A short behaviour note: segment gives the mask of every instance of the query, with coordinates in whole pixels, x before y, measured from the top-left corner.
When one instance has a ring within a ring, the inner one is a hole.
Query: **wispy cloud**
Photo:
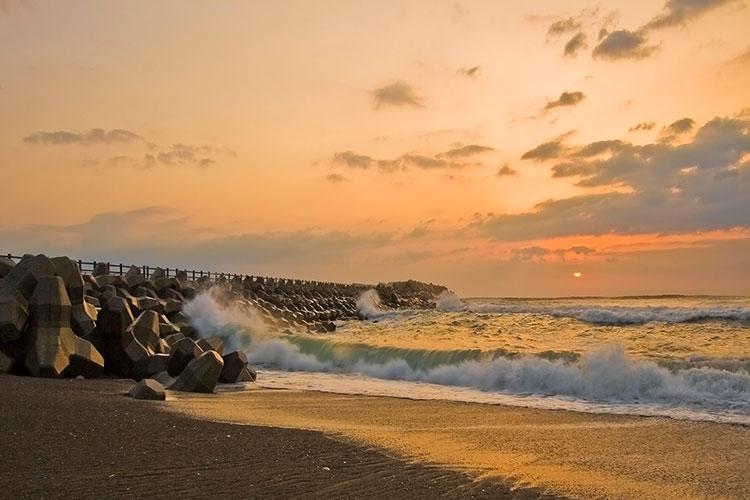
[[[374,100],[376,109],[386,106],[403,106],[419,108],[424,107],[423,100],[409,84],[403,81],[397,81],[388,85],[376,89],[371,92]]]
[[[498,177],[519,176],[519,172],[516,170],[507,165],[503,165],[503,166],[499,168],[499,169],[495,175]]]
[[[569,39],[569,41],[565,44],[563,54],[566,57],[574,57],[578,54],[580,50],[587,48],[587,37],[585,33],[579,32]]]
[[[658,45],[652,45],[644,33],[622,29],[604,34],[597,46],[594,48],[593,57],[607,60],[630,59],[640,59],[648,57],[658,49]]]
[[[560,107],[566,107],[578,105],[585,98],[585,94],[580,91],[576,91],[568,92],[566,91],[561,94],[558,99],[549,102],[544,106],[543,110],[548,111]]]
[[[142,140],[142,137],[131,131],[123,129],[116,129],[108,130],[100,128],[95,128],[82,132],[74,132],[62,130],[50,132],[42,131],[35,132],[23,138],[24,142],[32,144],[62,145],[77,144],[87,145],[92,144],[128,143]]]
[[[457,70],[457,74],[458,74],[467,78],[472,79],[476,78],[479,74],[480,70],[480,66],[472,66],[470,67],[462,67]]]

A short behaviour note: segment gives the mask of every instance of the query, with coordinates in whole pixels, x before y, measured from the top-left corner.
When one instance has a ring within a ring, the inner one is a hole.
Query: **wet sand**
[[[438,401],[419,401],[381,397],[352,396],[312,392],[253,388],[245,391],[211,396],[177,394],[168,409],[193,416],[220,421],[324,431],[362,445],[387,449],[400,456],[433,463],[487,477],[513,478],[517,485],[533,485],[550,492],[571,496],[621,498],[750,498],[750,428],[736,425],[681,421],[672,419],[593,414]]]
[[[404,460],[372,448],[332,438],[320,432],[291,429],[228,424],[193,418],[166,410],[176,403],[181,408],[191,404],[186,400],[159,402],[133,400],[124,396],[133,382],[108,380],[52,380],[0,375],[0,462],[3,466],[0,498],[373,498],[405,499],[458,498],[537,498],[540,492],[534,490],[512,491],[506,482],[484,480],[476,481],[470,475],[427,464]],[[234,399],[213,395],[201,400],[200,406],[216,404],[218,409],[234,405]]]

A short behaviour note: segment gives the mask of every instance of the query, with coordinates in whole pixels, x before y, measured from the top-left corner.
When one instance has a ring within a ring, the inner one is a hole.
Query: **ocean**
[[[545,299],[489,298],[462,299],[448,292],[440,297],[435,310],[383,310],[373,290],[361,296],[357,307],[366,320],[337,323],[337,331],[329,334],[283,333],[270,331],[250,307],[221,307],[210,293],[201,294],[185,308],[202,335],[220,335],[231,349],[243,349],[258,369],[258,385],[269,388],[299,389],[348,394],[377,395],[416,399],[437,399],[588,412],[630,414],[750,425],[750,297],[677,296],[561,298]]]

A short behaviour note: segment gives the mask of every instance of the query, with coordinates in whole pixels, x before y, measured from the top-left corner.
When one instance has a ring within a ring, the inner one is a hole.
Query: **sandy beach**
[[[322,431],[364,446],[374,446],[412,460],[435,463],[482,478],[512,478],[516,485],[533,485],[548,493],[588,498],[750,498],[750,429],[743,426],[669,419],[539,410],[494,405],[342,395],[303,391],[254,389],[211,396],[176,393],[166,408],[192,416],[220,421]]]
[[[165,402],[138,401],[123,396],[133,382],[110,380],[54,380],[2,375],[0,379],[0,434],[3,439],[0,455],[4,468],[1,498],[226,498],[235,497],[288,498],[503,498],[538,498],[540,492],[533,490],[511,490],[507,484],[492,480],[475,481],[471,475],[403,459],[376,449],[329,437],[321,432],[220,423],[164,411],[174,405],[181,408],[186,401],[169,400]],[[221,396],[209,396],[204,402],[223,408],[232,399]]]

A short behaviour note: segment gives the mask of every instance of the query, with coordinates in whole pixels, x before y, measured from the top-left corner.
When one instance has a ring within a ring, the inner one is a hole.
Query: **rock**
[[[155,353],[152,349],[148,348],[137,339],[133,330],[129,329],[121,336],[121,348],[123,349],[126,359],[120,359],[125,362],[121,364],[121,372],[128,377],[133,376],[134,366]]]
[[[85,378],[96,378],[102,374],[104,367],[104,359],[97,349],[91,343],[84,339],[77,337],[75,339],[75,350],[69,354],[69,365],[65,370],[63,376],[82,376]]]
[[[27,299],[31,297],[39,279],[53,275],[55,271],[54,265],[50,259],[43,255],[31,256],[33,255],[25,255],[18,264],[17,263],[3,279],[9,286],[21,292]]]
[[[76,337],[70,328],[44,327],[33,327],[29,333],[31,341],[26,350],[25,365],[32,375],[39,377],[61,377],[70,364],[70,355],[76,352]]]
[[[129,328],[134,334],[137,340],[144,346],[154,351],[158,348],[160,336],[159,333],[159,315],[155,312],[150,310],[142,312]]]
[[[223,368],[223,361],[220,355],[214,351],[206,351],[188,364],[174,383],[168,388],[172,390],[191,392],[209,393],[213,392]]]
[[[159,339],[159,343],[157,349],[156,348],[156,353],[165,354],[169,354],[170,350],[170,347],[168,343],[163,339]]]
[[[255,369],[251,365],[247,365],[238,379],[237,382],[255,382],[257,378],[257,373]]]
[[[14,363],[14,358],[1,351],[0,352],[0,374],[5,373],[9,373]]]
[[[147,281],[139,268],[135,266],[131,266],[127,272],[124,276],[124,279],[127,283],[130,289],[133,289],[142,285]]]
[[[168,371],[170,375],[175,376],[180,375],[187,365],[193,360],[203,354],[202,348],[191,339],[187,338],[183,338],[175,343],[170,350],[170,357],[168,365]]]
[[[153,379],[142,379],[129,391],[128,395],[134,399],[151,400],[165,400],[166,398],[165,388],[161,383]]]
[[[151,378],[162,384],[164,387],[168,387],[175,382],[175,378],[170,376],[167,371],[163,371],[156,374]]]
[[[220,355],[222,355],[224,350],[224,345],[222,340],[217,336],[212,336],[207,338],[203,338],[198,341],[198,345],[205,351],[210,350],[214,350]]]
[[[99,332],[103,340],[111,339],[119,341],[122,335],[125,331],[133,322],[134,318],[130,308],[126,301],[122,297],[112,296],[107,301],[99,312],[97,320],[97,332]]]
[[[15,262],[7,257],[0,257],[0,279],[4,278],[15,266]]]
[[[72,306],[70,301],[62,278],[55,276],[46,276],[39,279],[29,303],[29,326],[34,327],[50,327],[57,328],[70,327],[70,319],[72,310]]]
[[[93,276],[97,277],[110,274],[109,273],[109,267],[108,263],[105,263],[101,262],[96,264],[93,272]]]
[[[161,304],[166,315],[167,314],[171,314],[176,313],[181,311],[183,307],[183,303],[179,301],[172,299],[166,299],[160,301]]]
[[[159,328],[160,336],[165,337],[173,334],[180,333],[180,328],[176,325],[171,322],[166,316],[162,315],[160,317]]]
[[[223,356],[222,356],[224,364],[219,380],[224,383],[234,383],[239,382],[242,375],[248,364],[247,358],[244,352],[240,351],[235,351]]]
[[[89,295],[85,295],[84,297],[84,301],[89,304],[93,305],[95,307],[101,307],[101,304],[98,298]]]
[[[120,297],[114,296],[108,299],[103,308],[99,311],[96,329],[91,338],[104,357],[106,370],[121,376],[130,377],[132,372],[133,354],[137,360],[152,354],[147,351],[140,357],[138,347],[134,345],[129,356],[124,348],[134,341],[138,343],[132,332],[126,339],[126,331],[134,320],[132,313],[126,301]]]
[[[133,374],[136,379],[141,379],[151,377],[161,372],[165,372],[167,370],[170,354],[155,354],[142,359],[134,364],[133,369]]]
[[[71,322],[71,326],[75,334],[80,337],[90,337],[95,332],[97,316],[98,314],[95,306],[85,300],[83,303],[72,305]]]
[[[10,342],[19,339],[23,332],[24,327],[28,318],[29,306],[27,301],[23,294],[0,283],[0,315],[0,343]]]
[[[149,278],[149,281],[153,282],[157,280],[166,276],[164,270],[160,268],[157,267],[151,274]]]
[[[158,299],[147,296],[139,296],[137,299],[138,305],[138,309],[142,311],[153,310],[161,314],[163,311],[160,300]]]
[[[163,340],[167,343],[170,349],[177,342],[186,337],[181,333],[175,333],[165,337]]]
[[[164,299],[169,299],[177,301],[181,303],[185,303],[185,297],[178,291],[174,289],[170,288],[165,288],[167,289],[163,290],[162,297]]]
[[[56,257],[51,260],[55,268],[55,273],[62,278],[70,300],[72,304],[82,304],[84,296],[84,283],[83,278],[77,263],[67,257]]]

